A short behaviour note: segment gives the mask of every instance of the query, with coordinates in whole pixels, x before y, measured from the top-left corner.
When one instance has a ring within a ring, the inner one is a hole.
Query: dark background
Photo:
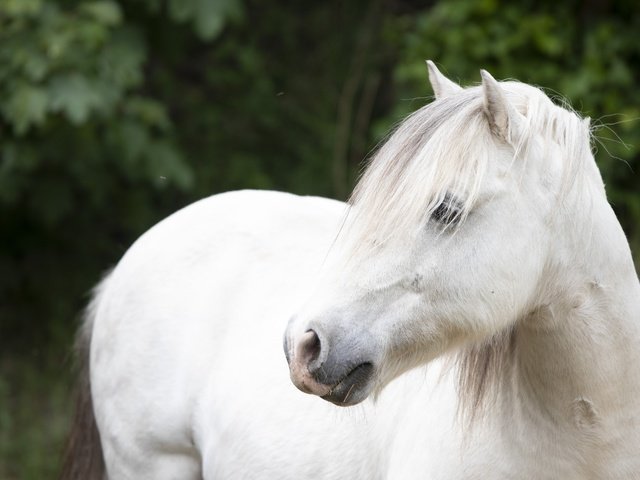
[[[420,2],[405,0],[355,1],[161,0],[0,0],[0,479],[53,479],[70,413],[70,344],[89,290],[142,232],[170,213],[198,198],[229,189],[257,188],[347,198],[362,161],[396,122],[431,99],[424,60],[431,58],[453,79],[467,85],[479,82],[479,68],[487,68],[497,79],[512,78],[543,86],[560,102],[564,96],[581,114],[591,116],[596,127],[594,148],[613,205],[640,260],[640,74],[640,10],[635,0],[541,1],[460,0]]]

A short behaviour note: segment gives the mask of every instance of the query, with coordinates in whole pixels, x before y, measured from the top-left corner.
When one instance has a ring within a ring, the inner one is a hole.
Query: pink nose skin
[[[295,386],[303,392],[313,394],[321,397],[327,395],[331,392],[331,387],[317,382],[310,373],[309,369],[309,365],[317,359],[321,350],[321,345],[319,337],[313,330],[309,330],[299,338],[294,347],[293,357],[290,366],[290,377]]]

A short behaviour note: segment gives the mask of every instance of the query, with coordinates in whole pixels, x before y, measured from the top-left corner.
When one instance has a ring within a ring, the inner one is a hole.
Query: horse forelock
[[[448,198],[454,198],[457,211],[456,223],[460,223],[470,211],[480,190],[488,159],[488,129],[481,113],[482,105],[480,97],[471,89],[432,103],[413,113],[402,122],[370,161],[351,198],[350,237],[356,240],[353,246],[359,249],[374,243],[378,245],[387,242],[400,234],[404,236],[414,234],[424,225],[434,211]]]

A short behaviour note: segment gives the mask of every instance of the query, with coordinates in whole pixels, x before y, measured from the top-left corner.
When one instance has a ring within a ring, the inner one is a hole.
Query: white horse
[[[462,89],[429,64],[429,75],[437,99],[405,120],[374,157],[348,206],[337,201],[266,192],[245,191],[214,196],[181,210],[143,235],[97,289],[79,342],[88,368],[65,469],[65,478],[152,479],[640,479],[640,287],[625,237],[606,199],[601,178],[591,153],[588,121],[552,103],[539,89],[516,82],[497,82],[483,70],[481,86]]]

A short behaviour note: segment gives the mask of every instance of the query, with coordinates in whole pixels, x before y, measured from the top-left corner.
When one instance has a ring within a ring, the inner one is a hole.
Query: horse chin
[[[355,368],[345,377],[332,388],[328,394],[321,396],[321,398],[338,406],[352,406],[362,402],[369,396],[373,387],[374,366],[370,363],[363,363]]]

